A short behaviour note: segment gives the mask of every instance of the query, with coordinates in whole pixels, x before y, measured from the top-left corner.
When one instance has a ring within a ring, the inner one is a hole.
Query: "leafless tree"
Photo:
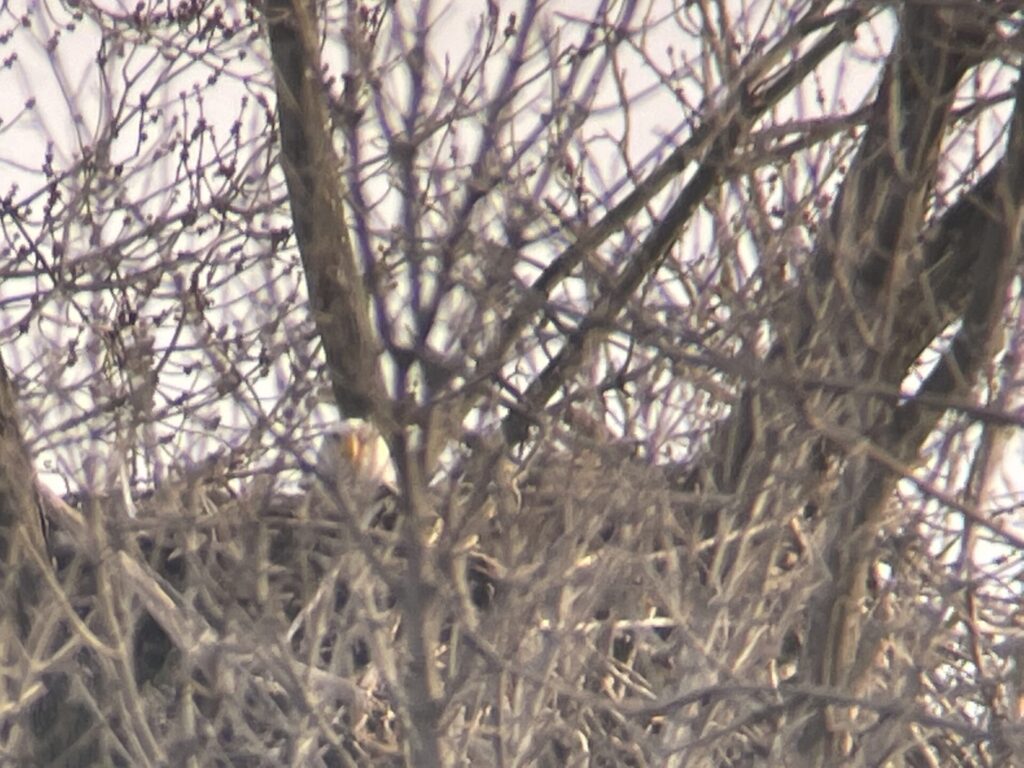
[[[1023,4],[946,0],[620,0],[451,3],[184,0],[180,3],[15,0],[0,15],[3,169],[0,266],[0,764],[49,766],[636,765],[669,766],[1000,766],[1024,763],[1024,584],[1021,248],[1024,184]]]

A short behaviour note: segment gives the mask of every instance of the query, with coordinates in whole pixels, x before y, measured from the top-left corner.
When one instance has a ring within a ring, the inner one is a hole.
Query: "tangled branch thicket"
[[[1022,3],[637,0],[466,4],[187,0],[172,4],[17,0],[0,11],[2,160],[0,276],[0,764],[54,766],[573,766],[1000,766],[1024,763],[1020,388],[1024,93],[1020,78]],[[344,436],[323,439],[340,414]]]

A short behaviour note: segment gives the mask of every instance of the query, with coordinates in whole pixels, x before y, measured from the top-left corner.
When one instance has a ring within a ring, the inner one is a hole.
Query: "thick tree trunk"
[[[353,253],[344,209],[341,178],[341,163],[334,149],[321,73],[318,26],[313,4],[299,0],[268,0],[265,11],[274,68],[281,147],[281,162],[286,178],[295,234],[304,268],[313,318],[322,341],[336,400],[344,416],[366,418],[382,424],[382,434],[389,435],[390,416],[386,408],[379,364],[379,350],[370,321],[368,296]]]

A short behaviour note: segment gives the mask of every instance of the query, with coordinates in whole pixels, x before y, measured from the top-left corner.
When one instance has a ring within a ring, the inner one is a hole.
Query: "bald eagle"
[[[317,482],[329,498],[352,504],[357,508],[360,520],[365,524],[379,524],[382,506],[393,508],[394,503],[384,504],[388,500],[393,502],[395,495],[395,470],[387,444],[374,425],[362,420],[352,419],[341,423],[326,435],[318,455],[315,473]]]

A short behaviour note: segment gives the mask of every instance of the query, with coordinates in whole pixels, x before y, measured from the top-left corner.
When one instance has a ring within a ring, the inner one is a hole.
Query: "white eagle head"
[[[374,425],[359,419],[352,419],[341,423],[326,435],[318,457],[317,474],[320,479],[334,482],[363,490],[374,490],[382,486],[393,486],[395,482],[395,470],[387,444]]]

